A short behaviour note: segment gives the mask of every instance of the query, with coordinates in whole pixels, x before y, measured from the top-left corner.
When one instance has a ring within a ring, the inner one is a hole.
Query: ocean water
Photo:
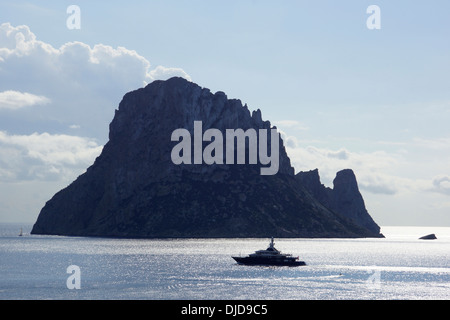
[[[237,265],[231,255],[245,255],[266,247],[271,239],[195,239],[141,240],[45,236],[29,235],[32,225],[0,224],[0,299],[134,299],[169,300],[233,300],[350,299],[435,299],[450,300],[450,228],[436,227],[421,228],[415,227],[382,227],[386,239],[275,239],[275,246],[281,251],[299,256],[308,265],[301,267],[265,267]],[[435,232],[437,240],[417,240],[421,236]],[[73,265],[78,266],[79,273],[66,270]],[[21,227],[24,233],[22,237],[17,236]],[[79,284],[79,289],[71,289],[75,284]]]

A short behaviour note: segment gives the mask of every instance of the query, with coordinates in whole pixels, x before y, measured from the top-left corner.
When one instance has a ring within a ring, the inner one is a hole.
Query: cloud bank
[[[29,27],[24,25],[15,27],[8,23],[2,23],[0,27],[0,79],[5,80],[0,82],[0,111],[21,109],[20,118],[10,113],[1,114],[0,126],[3,130],[14,133],[15,128],[23,127],[21,134],[30,134],[34,132],[42,132],[42,128],[52,134],[69,134],[72,126],[79,126],[78,134],[99,139],[101,143],[106,143],[108,134],[108,126],[121,99],[125,93],[144,86],[157,79],[166,79],[176,75],[191,80],[188,74],[179,68],[159,66],[153,67],[148,60],[135,51],[122,47],[115,48],[102,44],[97,44],[92,47],[82,42],[69,42],[58,48],[39,40]],[[17,123],[27,118],[27,126]],[[34,106],[25,110],[29,106]]]
[[[35,95],[30,93],[23,93],[18,91],[8,90],[9,91],[0,92],[0,109],[10,109],[15,110],[24,107],[49,103],[51,101],[47,97]]]
[[[12,182],[37,180],[42,181],[53,181],[57,180],[68,181],[74,178],[92,164],[96,157],[100,154],[103,147],[99,145],[93,139],[67,135],[52,135],[47,133],[26,135],[11,135],[4,132],[0,131],[0,182]]]

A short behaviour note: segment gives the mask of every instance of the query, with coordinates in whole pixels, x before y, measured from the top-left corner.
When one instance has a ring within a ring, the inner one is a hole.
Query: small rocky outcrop
[[[202,121],[204,131],[213,127],[223,132],[227,129],[271,129],[270,121],[263,121],[260,110],[251,112],[238,100],[230,99],[222,92],[212,93],[207,89],[181,78],[172,78],[166,81],[155,81],[143,88],[127,93],[123,98],[110,125],[109,141],[91,167],[67,187],[54,195],[43,207],[32,230],[33,234],[143,238],[168,237],[380,237],[379,230],[364,221],[372,221],[367,212],[360,210],[356,184],[345,172],[336,179],[335,196],[326,197],[321,194],[328,192],[304,182],[296,176],[279,135],[279,169],[276,175],[260,175],[261,164],[190,164],[174,164],[171,158],[171,152],[176,142],[170,141],[174,129],[184,128],[194,135],[194,121]],[[338,194],[344,200],[337,201]]]
[[[436,235],[434,234],[430,234],[423,236],[418,239],[422,240],[433,240],[437,239]]]

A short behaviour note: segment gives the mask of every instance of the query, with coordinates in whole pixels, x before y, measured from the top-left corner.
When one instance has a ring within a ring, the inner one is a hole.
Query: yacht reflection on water
[[[272,236],[269,246],[266,250],[259,250],[245,257],[232,257],[238,264],[249,265],[255,265],[278,266],[303,266],[307,264],[303,261],[298,261],[299,257],[294,257],[290,254],[286,254],[282,253],[274,247],[274,240]]]

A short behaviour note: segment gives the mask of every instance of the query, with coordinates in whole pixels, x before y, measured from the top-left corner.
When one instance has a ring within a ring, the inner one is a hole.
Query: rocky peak
[[[353,170],[349,169],[345,169],[337,172],[335,179],[333,181],[333,191],[341,195],[346,195],[353,196],[359,194],[358,186],[355,174],[354,174]]]
[[[299,172],[297,175],[297,179],[305,186],[307,186],[308,191],[314,196],[319,196],[325,188],[325,186],[321,183],[318,169],[315,169],[310,171],[304,172]]]
[[[175,145],[170,140],[172,132],[179,128],[185,128],[194,136],[194,121],[202,121],[203,132],[213,128],[225,133],[226,129],[271,129],[270,121],[263,121],[260,109],[253,111],[251,116],[247,105],[243,106],[240,100],[227,98],[226,94],[220,91],[213,94],[210,91],[184,79],[175,77],[165,81],[155,81],[143,88],[126,94],[121,102],[113,120],[110,125],[110,142],[121,144],[127,150],[128,148],[119,141],[128,140],[130,136],[134,141],[139,141],[140,145],[158,146],[151,150],[152,158],[162,158],[169,169],[174,170],[173,165],[170,160],[170,152],[167,151]],[[294,169],[286,152],[281,137],[279,137],[280,152],[279,157],[279,173],[294,175]],[[196,170],[199,168],[189,167],[184,170]],[[162,140],[157,143],[153,141],[156,137]],[[134,152],[129,149],[128,153],[134,157]]]

